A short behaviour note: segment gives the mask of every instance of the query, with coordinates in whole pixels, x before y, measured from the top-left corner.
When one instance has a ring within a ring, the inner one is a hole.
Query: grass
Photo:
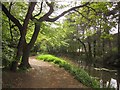
[[[39,60],[48,61],[46,62],[51,62],[58,65],[60,67],[62,67],[74,76],[75,78],[76,79],[80,82],[89,87],[94,88],[99,88],[99,82],[94,78],[88,75],[89,74],[82,69],[70,64],[70,63],[64,60],[53,55],[47,54],[43,55],[40,55],[36,58]]]

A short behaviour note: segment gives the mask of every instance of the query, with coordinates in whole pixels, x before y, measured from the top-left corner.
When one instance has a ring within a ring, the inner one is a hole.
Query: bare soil
[[[2,84],[3,88],[86,88],[86,86],[85,86],[79,82],[75,79],[74,78],[73,76],[62,68],[59,68],[58,66],[48,62],[41,61],[41,60],[39,61],[34,58],[36,57],[31,57],[30,56],[29,61],[32,67],[29,71],[25,72],[15,72],[7,71],[3,71],[2,76]]]

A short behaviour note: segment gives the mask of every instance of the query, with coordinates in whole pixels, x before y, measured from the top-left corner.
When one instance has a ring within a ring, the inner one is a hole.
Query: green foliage
[[[101,36],[101,39],[107,39],[112,40],[113,38],[111,34],[108,34],[104,32]]]
[[[85,50],[83,46],[80,42],[76,40],[76,41],[73,40],[74,36],[75,36],[81,40],[85,45],[88,53],[91,53],[92,58],[94,55],[94,60],[96,60],[98,56],[99,57],[104,56],[103,54],[110,51],[110,47],[111,49],[117,46],[116,45],[117,38],[114,37],[111,33],[113,28],[116,27],[117,22],[115,21],[117,20],[112,20],[110,16],[107,16],[108,13],[110,13],[110,8],[113,7],[112,3],[108,2],[98,2],[96,3],[91,3],[88,7],[84,7],[82,8],[77,10],[77,11],[66,16],[67,19],[64,22],[64,24],[67,23],[65,28],[70,29],[74,29],[74,31],[72,35],[71,36],[71,40],[67,43],[69,44],[68,49],[68,51],[77,52],[75,51],[79,49],[84,51]],[[87,60],[84,58],[82,58],[82,60]],[[86,44],[89,42],[90,45]],[[87,8],[90,7],[92,8]],[[116,34],[115,36],[117,36]],[[82,54],[82,51],[81,52]],[[101,61],[101,58],[100,59]]]
[[[103,44],[105,49],[108,45],[107,42],[104,46],[104,43],[102,41],[104,38],[104,41],[110,40],[111,42],[113,39],[113,38],[109,32],[111,29],[112,28],[116,26],[116,21],[114,20],[109,19],[110,17],[106,15],[111,11],[109,10],[112,6],[113,8],[113,4],[109,2],[98,2],[96,3],[91,3],[88,7],[84,7],[76,10],[78,10],[78,11],[71,12],[67,15],[65,20],[61,23],[59,22],[51,23],[45,22],[41,23],[37,22],[37,19],[31,20],[30,19],[29,24],[27,28],[27,34],[25,38],[28,44],[33,34],[34,28],[34,23],[41,24],[41,29],[36,42],[32,50],[34,54],[41,51],[42,52],[50,52],[48,51],[62,52],[66,51],[67,52],[75,52],[79,49],[78,48],[82,49],[83,47],[83,45],[73,37],[76,35],[76,37],[80,38],[82,42],[86,45],[88,51],[87,40],[90,41],[92,49],[92,51],[94,47],[93,43],[95,39],[96,40],[95,49],[96,57],[100,55],[101,55],[102,49],[98,48],[103,46],[101,45]],[[10,30],[9,21],[5,14],[3,12],[2,19],[2,40],[3,38],[2,42],[5,43],[7,42],[7,44],[4,44],[3,47],[3,56],[4,60],[3,63],[6,60],[11,61],[13,57],[14,59],[15,49],[17,47],[10,47],[11,42],[18,44],[20,36],[20,34],[17,27],[16,27],[12,21],[10,21],[10,22],[13,27],[12,26],[13,41],[10,34]],[[20,21],[21,24],[23,24],[28,8],[28,3],[26,2],[14,2],[11,8],[11,9],[10,13],[16,18]],[[69,3],[69,5],[65,5],[61,3],[61,6],[59,3],[55,2],[51,2],[55,9],[54,10],[56,11],[60,9],[67,8],[65,7],[69,6],[73,7],[73,4]],[[35,18],[42,17],[44,14],[45,16],[46,11],[47,5],[46,6],[44,2],[43,5],[46,8],[43,8],[41,14]],[[34,16],[35,14],[39,12],[40,6],[38,5],[36,5],[35,9],[32,15]],[[9,10],[10,3],[8,2],[4,2],[3,4],[5,5],[8,10]],[[55,13],[52,15],[51,16],[52,18],[55,17],[56,13]],[[59,61],[55,61],[55,63],[59,63],[62,65]],[[69,68],[69,65],[66,65],[66,68]],[[75,2],[73,1],[73,3],[77,3]],[[108,47],[106,50],[106,52],[108,48],[109,49]]]
[[[66,61],[60,58],[53,56],[54,55],[44,54],[46,55],[41,55],[37,57],[37,59],[49,62],[51,62],[58,65],[59,67],[63,67],[64,69],[69,71],[76,79],[85,85],[89,87],[96,88],[100,87],[99,86],[98,80],[97,82],[93,77],[89,76],[87,72],[86,72],[82,69],[74,66],[70,64]]]
[[[13,61],[15,57],[15,53],[16,49],[14,47],[16,46],[17,38],[13,38],[15,40],[12,40],[11,34],[10,36],[9,26],[7,22],[8,22],[8,20],[4,15],[2,19],[3,20],[2,25],[2,66],[5,67],[9,67],[10,66],[12,61]],[[12,33],[13,35],[14,36],[18,33],[16,32]]]
[[[11,63],[11,62],[15,60],[16,51],[17,47],[17,45],[19,41],[20,34],[18,29],[12,21],[9,21],[9,20],[5,14],[3,12],[2,19],[2,63],[3,67],[10,67]],[[10,13],[16,18],[21,22],[19,23],[23,23],[23,19],[25,18],[25,14],[27,13],[27,6],[28,8],[27,4],[29,3],[21,2],[14,2],[11,7]],[[8,2],[4,2],[4,4],[9,11],[10,3]]]
[[[98,80],[97,82],[96,79],[92,77],[89,76],[87,72],[83,71],[85,70],[72,66],[74,67],[72,67],[70,73],[71,71],[72,75],[74,75],[77,80],[90,87],[96,88],[100,87],[99,86]]]
[[[2,51],[2,66],[5,67],[9,67],[10,66],[12,61],[14,60],[15,56],[15,49],[14,48],[10,48],[7,44],[2,44],[4,45]]]
[[[57,64],[57,63],[60,64],[67,63],[67,62],[59,58],[49,54],[47,55],[48,54],[44,55],[41,55],[37,57],[37,59],[44,60],[44,61],[53,62]]]
[[[63,24],[61,24],[57,22],[58,23],[52,23],[54,24],[50,23],[47,23],[45,22],[41,24],[41,30],[38,37],[34,47],[38,46],[39,44],[39,48],[38,49],[44,52],[48,52],[52,50],[56,51],[54,50],[59,50],[64,47],[68,47],[69,46],[68,41],[70,39],[66,38],[72,33],[72,30],[66,29]],[[30,32],[28,36],[31,37],[30,34],[31,33],[32,35],[32,32]]]

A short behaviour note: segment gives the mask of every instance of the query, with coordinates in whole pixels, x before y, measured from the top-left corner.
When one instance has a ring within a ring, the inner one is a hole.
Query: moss
[[[46,55],[41,55],[37,57],[37,59],[49,62],[51,62],[58,65],[60,67],[62,67],[74,76],[75,78],[76,79],[80,82],[89,87],[95,88],[99,88],[99,82],[94,78],[90,76],[89,75],[89,74],[82,69],[77,67],[70,64],[66,61],[60,58],[54,56],[54,55],[44,54]]]

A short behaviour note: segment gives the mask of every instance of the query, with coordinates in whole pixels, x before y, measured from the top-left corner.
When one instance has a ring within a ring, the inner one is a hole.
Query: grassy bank
[[[93,77],[89,76],[87,72],[86,72],[82,69],[70,64],[70,63],[60,58],[56,57],[52,55],[47,54],[45,55],[41,55],[37,57],[37,59],[49,62],[51,62],[58,65],[60,67],[62,67],[74,76],[75,78],[76,79],[80,82],[89,87],[95,88],[99,88],[99,82],[94,79]]]

